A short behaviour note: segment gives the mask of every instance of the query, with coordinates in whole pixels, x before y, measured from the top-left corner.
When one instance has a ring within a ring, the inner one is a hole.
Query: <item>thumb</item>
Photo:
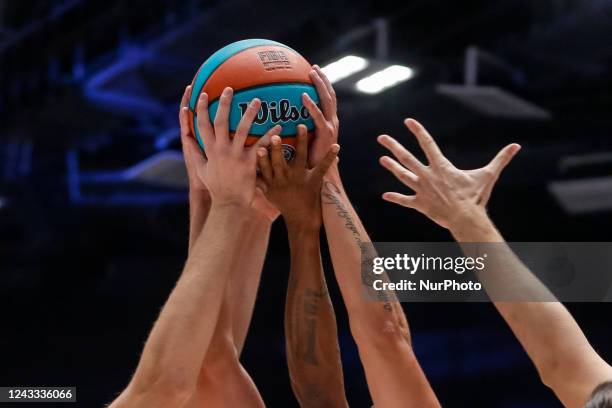
[[[501,150],[497,154],[486,167],[488,167],[492,172],[494,176],[494,180],[498,178],[503,170],[520,150],[521,146],[515,143],[508,145]]]
[[[330,148],[325,156],[316,166],[313,170],[314,174],[321,179],[327,172],[327,171],[334,162],[341,147],[337,144],[333,144]]]
[[[516,154],[520,151],[521,147],[520,145],[514,143],[503,148],[486,167],[492,172],[493,177],[489,180],[484,189],[481,200],[481,204],[486,205],[491,195],[493,189],[502,171],[510,162]]]

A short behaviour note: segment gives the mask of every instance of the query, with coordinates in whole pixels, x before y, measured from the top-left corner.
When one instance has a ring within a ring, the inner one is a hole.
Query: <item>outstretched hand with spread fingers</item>
[[[389,150],[395,157],[384,156],[380,158],[381,165],[391,172],[405,185],[415,192],[412,196],[393,192],[383,193],[383,199],[410,208],[416,209],[444,228],[452,229],[455,224],[461,223],[464,217],[474,211],[484,211],[496,182],[503,170],[520,150],[520,144],[511,144],[503,148],[486,166],[472,170],[461,170],[455,167],[443,154],[433,138],[421,124],[413,119],[407,119],[404,124],[415,136],[428,161],[427,165],[421,162],[395,139],[387,135],[379,135],[378,142]]]

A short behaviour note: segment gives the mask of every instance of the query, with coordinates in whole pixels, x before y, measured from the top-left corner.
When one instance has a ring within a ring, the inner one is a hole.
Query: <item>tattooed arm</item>
[[[361,275],[361,259],[376,256],[367,244],[370,240],[343,188],[337,166],[333,166],[325,177],[322,193],[322,214],[336,276],[348,312],[351,332],[357,344],[371,394],[375,406],[388,407],[418,406],[423,407],[438,407],[439,403],[418,362],[412,348],[408,324],[401,305],[394,298],[390,297],[375,302],[364,298],[364,290],[374,278],[369,275]]]
[[[335,316],[326,285],[320,255],[319,233],[322,221],[319,196],[323,174],[335,159],[339,146],[334,145],[318,166],[311,170],[307,170],[307,138],[305,126],[300,125],[298,129],[298,143],[296,158],[288,165],[283,158],[278,136],[272,137],[271,164],[265,149],[258,153],[262,176],[267,186],[267,196],[272,203],[279,208],[287,226],[291,253],[291,266],[285,313],[285,323],[287,359],[293,389],[301,407],[320,407],[331,408],[348,406],[345,396]]]
[[[333,164],[324,178],[322,190],[322,215],[337,280],[348,312],[351,332],[358,346],[361,360],[365,370],[368,384],[375,406],[380,407],[403,407],[408,406],[435,407],[440,406],[416,358],[411,345],[408,324],[401,306],[394,298],[383,299],[379,302],[368,300],[364,297],[363,289],[374,278],[370,275],[360,276],[362,258],[375,256],[369,248],[370,239],[344,191],[337,165]],[[311,165],[316,164],[328,146],[337,141],[339,123],[336,111],[337,102],[333,88],[321,70],[316,65],[310,76],[321,100],[321,111],[307,95],[303,95],[303,100],[315,122],[317,135],[311,148]]]

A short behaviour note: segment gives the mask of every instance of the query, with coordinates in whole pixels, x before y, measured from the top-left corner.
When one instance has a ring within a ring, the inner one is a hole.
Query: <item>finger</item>
[[[196,108],[197,116],[197,125],[199,134],[205,146],[209,145],[215,142],[215,133],[211,124],[209,115],[208,106],[208,96],[206,93],[202,93],[198,99],[198,103]]]
[[[302,101],[307,110],[312,118],[317,128],[324,128],[326,123],[326,119],[322,112],[316,104],[307,93],[302,93]]]
[[[336,159],[337,156],[340,149],[340,146],[337,144],[333,144],[325,156],[313,170],[315,174],[318,178],[322,179]]]
[[[253,122],[261,106],[261,102],[258,98],[254,98],[250,103],[247,108],[236,129],[234,138],[233,143],[238,148],[242,149],[248,135]]]
[[[179,115],[180,135],[181,139],[188,137],[192,137],[193,138],[191,133],[191,129],[189,125],[189,109],[187,106],[183,106],[180,110]]]
[[[287,164],[283,156],[281,138],[277,135],[271,136],[271,158],[272,166],[275,178],[284,177],[287,168]]]
[[[296,156],[294,160],[294,165],[300,168],[306,168],[306,166],[308,155],[308,142],[307,129],[305,125],[301,124],[297,128]]]
[[[334,109],[335,110],[337,106],[337,99],[335,91],[331,83],[331,82],[322,70],[317,64],[313,66],[317,72],[319,76],[323,81],[327,89],[331,96]]]
[[[258,162],[262,178],[265,182],[269,184],[273,179],[273,170],[270,161],[268,152],[265,148],[261,147],[257,149]]]
[[[316,70],[312,70],[309,74],[311,80],[315,86],[318,95],[321,102],[321,106],[326,119],[330,120],[333,117],[334,113],[333,101],[330,93],[322,79],[319,75]]]
[[[393,192],[387,192],[382,195],[383,199],[390,202],[398,204],[405,207],[410,208],[417,209],[417,200],[415,195],[404,195],[399,193]]]
[[[417,191],[418,177],[413,173],[388,156],[382,156],[379,161],[382,166],[388,170],[400,181],[414,191]]]
[[[430,164],[434,164],[439,162],[444,159],[444,157],[434,139],[420,123],[413,119],[407,119],[403,122],[415,136],[421,148],[424,152]]]
[[[415,174],[419,174],[423,170],[424,166],[412,153],[405,148],[396,140],[390,136],[386,135],[382,135],[377,138],[379,143],[388,149],[404,166]]]
[[[253,146],[254,150],[260,147],[266,147],[266,148],[271,145],[271,140],[272,136],[276,135],[280,135],[282,128],[280,125],[276,125],[270,129],[261,137],[259,139]]]
[[[200,174],[205,174],[207,161],[196,140],[192,137],[182,137],[181,139],[184,158],[187,171],[189,178],[196,177],[199,169]]]
[[[491,177],[486,186],[483,192],[480,204],[487,204],[497,180],[503,170],[520,150],[521,146],[517,144],[510,144],[501,150],[486,167],[490,170]]]
[[[261,192],[264,196],[268,191],[268,187],[264,181],[264,180],[258,177],[257,179],[256,177],[256,188],[262,191]]]
[[[185,90],[181,99],[179,110],[180,109],[184,108],[182,107],[187,107],[189,106],[189,102],[191,95],[191,89],[192,89],[191,85],[187,85],[189,86],[186,86]]]
[[[229,134],[229,114],[233,91],[232,88],[226,87],[223,91],[220,97],[218,107],[214,121],[214,129],[216,137],[215,143],[230,143]]]
[[[514,157],[520,150],[521,146],[515,143],[508,145],[498,152],[498,153],[491,161],[487,166],[491,170],[496,180],[499,177],[501,173]]]

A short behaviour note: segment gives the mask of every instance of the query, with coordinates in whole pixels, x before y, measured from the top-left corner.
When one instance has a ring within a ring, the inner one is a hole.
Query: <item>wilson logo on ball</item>
[[[253,123],[261,125],[267,123],[269,119],[273,123],[278,123],[295,122],[301,120],[306,120],[310,118],[310,115],[305,106],[299,107],[292,105],[288,99],[281,99],[278,103],[274,101],[270,102],[262,102],[261,107],[256,118],[254,119]],[[241,113],[241,118],[245,114],[249,105],[248,103],[238,103]]]

